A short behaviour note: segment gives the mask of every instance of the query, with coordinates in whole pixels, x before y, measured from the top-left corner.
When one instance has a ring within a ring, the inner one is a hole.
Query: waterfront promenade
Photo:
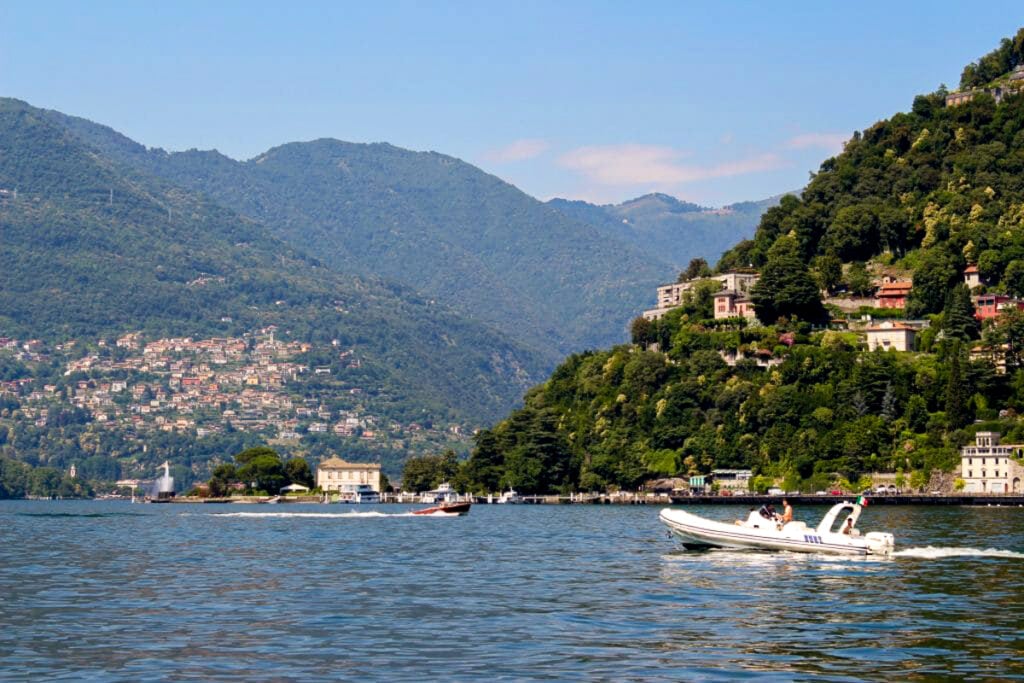
[[[639,492],[621,492],[609,494],[530,495],[519,496],[514,504],[533,505],[585,504],[590,505],[742,505],[753,507],[769,503],[778,504],[784,497],[795,505],[831,505],[844,500],[855,500],[860,494],[826,495],[801,494],[783,495],[674,495]],[[1024,494],[894,494],[890,495],[867,495],[870,505],[995,506],[1024,507]],[[177,503],[288,504],[293,503],[320,503],[320,496],[278,497],[234,496],[230,498],[208,498],[180,497],[160,502]],[[408,499],[396,499],[393,494],[383,494],[381,504],[427,504]],[[486,495],[471,498],[475,504],[489,504]],[[492,499],[491,504],[498,504],[496,499]]]

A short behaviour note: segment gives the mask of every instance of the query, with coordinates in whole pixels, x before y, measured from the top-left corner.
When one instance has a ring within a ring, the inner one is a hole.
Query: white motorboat
[[[520,497],[516,491],[510,487],[510,488],[507,492],[503,492],[496,501],[499,504],[513,504],[521,502]]]
[[[688,549],[721,548],[738,548],[849,555],[886,555],[894,550],[894,537],[891,533],[871,532],[862,535],[855,525],[863,508],[859,503],[842,502],[832,506],[815,529],[800,521],[792,521],[784,525],[766,516],[760,510],[752,510],[746,520],[729,523],[707,519],[680,509],[666,508],[661,511],[659,519],[669,527],[672,534]],[[838,528],[834,528],[840,516],[844,516]]]

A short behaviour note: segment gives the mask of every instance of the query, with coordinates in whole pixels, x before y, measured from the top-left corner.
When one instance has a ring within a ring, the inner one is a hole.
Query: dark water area
[[[477,506],[464,518],[402,516],[403,506],[132,505],[120,502],[0,502],[0,679],[119,681],[196,680],[617,680],[905,680],[1022,678],[1024,665],[1024,508],[867,508],[859,527],[896,533],[898,554],[890,558],[854,558],[735,551],[683,552],[657,520],[658,507]],[[723,520],[740,516],[744,510],[718,506],[686,509]],[[806,508],[797,516],[815,524],[826,508]]]

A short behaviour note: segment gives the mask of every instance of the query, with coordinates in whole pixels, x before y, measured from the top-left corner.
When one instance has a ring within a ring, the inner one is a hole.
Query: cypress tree
[[[974,316],[974,308],[969,289],[964,283],[959,283],[948,292],[943,312],[943,330],[947,338],[968,341],[978,338],[979,330],[979,322]]]
[[[961,341],[955,340],[950,359],[950,369],[946,392],[946,402],[945,406],[947,426],[951,429],[961,428],[970,423],[971,418],[968,412],[968,391],[961,362]]]

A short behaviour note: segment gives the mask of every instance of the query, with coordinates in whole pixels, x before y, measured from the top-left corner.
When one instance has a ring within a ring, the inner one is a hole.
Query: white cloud
[[[494,163],[506,163],[523,161],[535,158],[544,153],[550,146],[547,141],[540,139],[519,139],[503,147],[488,151],[484,154],[484,158]]]
[[[784,143],[784,147],[788,149],[822,149],[833,155],[837,154],[843,150],[843,146],[850,136],[843,133],[805,133],[791,138]]]
[[[646,145],[612,145],[583,147],[567,152],[558,158],[558,165],[580,173],[592,182],[607,185],[645,185],[670,186],[717,178],[728,177],[771,170],[785,166],[785,161],[776,154],[766,153],[742,159],[710,165],[687,164],[682,161],[687,155],[682,151],[670,147]]]

